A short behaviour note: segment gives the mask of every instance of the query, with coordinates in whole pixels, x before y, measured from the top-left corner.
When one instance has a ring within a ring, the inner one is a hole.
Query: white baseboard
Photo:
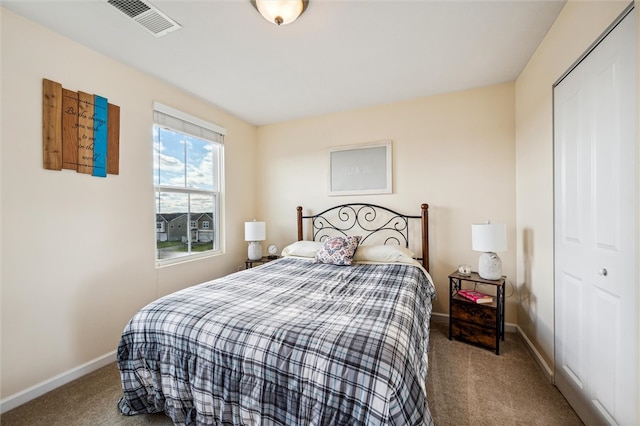
[[[431,319],[436,322],[443,323],[448,323],[449,317],[450,316],[446,314],[436,313],[432,313]]]
[[[540,353],[535,347],[521,328],[517,326],[517,333],[523,341],[525,345],[547,380],[552,384],[554,384],[554,372],[552,368],[548,365]]]
[[[113,351],[68,371],[60,374],[52,378],[28,388],[15,394],[11,395],[0,401],[0,414],[4,413],[61,386],[92,372],[109,364],[116,361],[116,351]]]

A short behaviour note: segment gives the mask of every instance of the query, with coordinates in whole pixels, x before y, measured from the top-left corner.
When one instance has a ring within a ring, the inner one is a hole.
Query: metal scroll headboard
[[[303,218],[311,221],[310,225],[311,239],[315,241],[322,241],[333,236],[362,235],[361,244],[395,244],[409,248],[412,234],[410,230],[410,224],[412,220],[420,221],[421,227],[419,236],[422,257],[419,257],[425,269],[429,271],[428,218],[428,204],[421,204],[421,215],[405,215],[385,207],[373,204],[359,203],[349,203],[332,207],[313,215],[303,215],[301,206],[297,206],[298,226],[298,240],[304,240]]]

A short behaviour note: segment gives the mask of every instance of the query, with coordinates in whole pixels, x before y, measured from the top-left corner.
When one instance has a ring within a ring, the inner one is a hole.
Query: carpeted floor
[[[499,356],[494,352],[457,341],[448,341],[448,323],[433,321],[431,330],[429,375],[427,382],[427,392],[431,412],[437,426],[453,425],[457,426],[468,425],[480,426],[485,425],[511,425],[562,426],[583,425],[581,421],[557,388],[548,382],[532,358],[521,339],[514,333],[506,333],[505,342],[501,343]]]
[[[437,426],[492,425],[583,425],[580,420],[556,388],[546,381],[519,338],[514,334],[508,333],[499,357],[490,351],[455,341],[449,341],[447,336],[448,330],[446,323],[432,322],[429,376],[427,386],[431,411]],[[1,426],[62,426],[89,425],[93,426],[142,425],[172,425],[170,419],[162,414],[126,417],[119,415],[116,404],[121,392],[118,370],[114,363],[73,382],[72,382],[2,415],[0,419]]]

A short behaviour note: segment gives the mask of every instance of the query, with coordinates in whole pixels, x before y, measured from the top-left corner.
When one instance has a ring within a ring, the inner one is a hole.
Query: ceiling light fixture
[[[288,24],[296,20],[306,9],[308,5],[308,0],[251,0],[251,3],[266,20],[279,26]]]

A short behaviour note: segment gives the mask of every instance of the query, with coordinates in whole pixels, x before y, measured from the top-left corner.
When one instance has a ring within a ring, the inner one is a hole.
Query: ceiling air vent
[[[160,11],[155,7],[148,3],[140,0],[108,0],[108,3],[115,7],[150,32],[156,37],[159,37],[181,28],[179,24]]]

